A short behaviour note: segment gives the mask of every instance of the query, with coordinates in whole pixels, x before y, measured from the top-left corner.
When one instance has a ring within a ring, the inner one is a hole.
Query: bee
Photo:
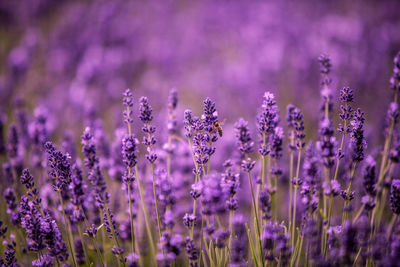
[[[223,130],[221,126],[225,123],[226,119],[223,119],[225,120],[221,122],[215,121],[217,122],[213,122],[213,125],[215,132],[216,130],[221,138],[223,135]]]

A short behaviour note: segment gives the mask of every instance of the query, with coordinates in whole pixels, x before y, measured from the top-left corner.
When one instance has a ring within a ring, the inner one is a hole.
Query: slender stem
[[[107,220],[108,220],[110,224],[111,232],[113,236],[115,243],[115,245],[118,247],[116,248],[120,248],[120,245],[114,228],[112,222],[109,210],[108,209],[107,201],[104,201],[104,207],[106,214]],[[121,254],[122,253],[118,253],[118,255],[124,267],[126,264],[124,258]],[[120,265],[120,261],[118,261],[118,265]]]
[[[132,253],[135,254],[135,236],[134,232],[135,230],[133,222],[133,212],[132,205],[131,188],[131,183],[129,183],[127,184],[128,188],[128,195],[129,203],[130,219],[131,233],[131,237]],[[130,166],[128,169],[128,177],[130,177],[131,170]]]
[[[66,233],[67,235],[67,240],[69,245],[74,266],[78,266],[77,265],[75,258],[74,251],[71,242],[70,237],[70,233],[69,229],[68,224],[65,213],[63,199],[62,200],[61,190],[56,190],[58,191],[61,204],[64,221]]]
[[[229,238],[228,247],[229,256],[230,258],[231,245],[232,239],[234,235],[233,228],[233,221],[234,211],[232,210],[230,210],[229,217],[229,224],[230,234]]]
[[[390,241],[390,237],[391,237],[394,226],[398,217],[398,216],[399,215],[394,213],[393,215],[390,223],[389,226],[387,233],[387,238],[388,242]]]
[[[361,215],[365,208],[365,204],[363,204],[360,208],[353,220],[353,223],[355,223]]]
[[[79,224],[77,226],[78,232],[80,239],[83,249],[85,258],[86,261],[87,259],[87,263],[89,262],[88,251],[87,253],[86,244],[85,246],[82,232],[81,227]]]
[[[380,196],[377,201],[376,209],[378,213],[376,217],[375,227],[374,230],[374,234],[379,229],[380,223],[384,212],[384,208],[381,206],[384,205],[386,198],[387,198],[388,188],[384,187],[380,195],[378,196]],[[389,172],[388,176],[390,180],[391,179],[393,175],[394,167],[392,163],[391,165],[391,160],[388,165]]]
[[[162,235],[161,224],[159,213],[158,200],[156,189],[155,178],[154,167],[154,163],[152,163],[151,166],[152,173],[153,189],[154,196],[156,209],[157,220],[159,236],[161,238]]]
[[[204,222],[204,218],[202,218],[201,230],[200,241],[200,246],[199,250],[200,248],[199,259],[199,266],[201,266],[202,256],[203,251],[202,248],[203,242],[203,238]]]
[[[97,243],[96,236],[93,236],[93,238],[91,238],[93,244],[95,248],[99,258],[100,258],[101,263],[103,267],[104,267],[104,263],[103,258]]]
[[[294,245],[294,239],[295,235],[296,215],[297,195],[298,183],[298,179],[300,170],[300,166],[302,150],[300,148],[298,151],[298,155],[296,173],[294,189],[293,208],[293,213],[292,217],[293,219],[291,227],[291,232],[292,248]]]
[[[256,205],[254,194],[253,185],[251,176],[250,172],[248,172],[248,176],[250,185],[252,198],[254,210],[256,223],[257,238],[259,242],[260,250],[260,256],[262,264],[263,267],[264,265],[264,259],[262,255],[262,248],[261,237],[259,221]]]
[[[357,162],[354,162],[352,165],[352,167],[350,173],[350,179],[348,187],[346,193],[347,191],[346,199],[344,205],[344,209],[342,217],[342,227],[344,222],[348,217],[348,213],[347,208],[350,202],[350,198],[349,197],[351,193],[351,190],[353,179],[355,172],[357,164]]]
[[[167,177],[168,181],[170,179],[171,169],[171,154],[169,150],[167,153]],[[170,151],[171,147],[172,139],[170,133],[168,136],[168,148]]]
[[[131,191],[132,182],[128,182],[130,183],[127,183],[128,189],[128,196],[129,204],[130,218],[131,234],[131,238],[132,254],[135,254],[135,232],[133,220],[132,200]],[[128,179],[131,180],[132,169],[129,165],[127,168],[128,172]],[[132,134],[131,123],[128,121],[127,125],[128,129],[128,134],[130,135]],[[128,116],[130,113],[130,108],[128,104],[126,107]]]
[[[151,230],[150,223],[147,211],[146,204],[144,198],[143,189],[140,181],[139,172],[137,165],[136,164],[135,169],[136,177],[138,185],[139,192],[141,203],[142,209],[144,214],[146,229],[148,237],[150,243],[150,247],[153,255],[154,256],[153,259],[155,259],[156,255],[156,250],[153,239]],[[154,260],[155,264],[157,264],[157,261]]]
[[[196,199],[194,199],[193,208],[193,216],[197,215],[196,214]],[[191,227],[191,231],[190,236],[193,240],[194,232],[194,222]]]
[[[253,246],[253,244],[251,236],[250,231],[247,224],[245,225],[247,232],[248,238],[251,252],[255,266],[257,267],[259,266],[258,263],[257,258],[256,258]],[[264,267],[264,264],[263,265]]]
[[[292,184],[294,164],[294,152],[292,148],[294,145],[294,130],[292,130],[290,134],[290,150],[289,177],[289,204],[288,213],[289,213],[288,217],[288,221],[289,225],[288,224],[289,230],[289,232],[291,232],[292,212],[293,192],[293,184]]]
[[[302,237],[300,237],[300,241],[299,250],[296,257],[297,257],[296,266],[299,266],[299,263],[301,256],[303,246],[303,242],[304,238]]]
[[[356,266],[356,263],[361,253],[362,249],[362,247],[360,247],[357,253],[352,266]]]
[[[395,124],[396,122],[394,118],[393,119],[392,117],[388,135],[385,139],[384,149],[381,162],[377,185],[378,190],[381,190],[381,186],[384,180],[387,161],[389,157],[390,148],[391,146],[392,140]],[[394,102],[398,104],[398,89],[396,89],[394,93]],[[377,199],[377,206],[380,206],[382,199],[379,197]],[[376,207],[373,211],[374,216],[376,212],[381,212]],[[377,220],[379,220],[382,218],[379,216],[377,216]],[[374,228],[374,221],[372,225]],[[378,196],[381,196],[379,193]],[[379,226],[378,224],[377,229]]]

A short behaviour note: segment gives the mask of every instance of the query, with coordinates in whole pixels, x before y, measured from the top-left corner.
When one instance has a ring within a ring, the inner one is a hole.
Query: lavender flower
[[[343,265],[348,265],[353,264],[355,255],[357,254],[358,241],[357,240],[357,227],[349,221],[344,222],[344,223],[341,235],[341,241],[340,254],[341,260]]]
[[[393,74],[391,78],[390,79],[390,85],[391,89],[397,91],[397,93],[400,89],[400,52],[398,52],[394,59],[394,63]]]
[[[363,130],[364,122],[364,113],[360,110],[362,109],[357,109],[354,113],[354,118],[351,122],[352,129],[351,136],[352,158],[353,162],[359,162],[363,160],[364,158],[364,150],[366,147],[366,142],[364,136],[364,128]]]
[[[15,256],[15,250],[16,244],[13,240],[12,242],[6,244],[6,249],[4,253],[4,259],[0,257],[0,265],[2,266],[17,267],[21,266],[17,263],[17,259]]]
[[[16,125],[12,124],[9,129],[8,141],[7,146],[7,151],[10,162],[13,167],[17,170],[21,169],[23,162],[23,160],[21,156],[21,152],[19,136]]]
[[[32,262],[32,266],[39,267],[52,267],[53,265],[53,259],[50,255],[46,254],[39,257],[39,258],[33,261]]]
[[[180,235],[175,235],[171,236],[169,232],[164,232],[161,237],[160,240],[160,244],[159,242],[160,250],[164,253],[160,253],[157,257],[160,264],[158,265],[163,266],[170,266],[171,261],[175,260],[179,255],[180,253],[180,249],[183,243]]]
[[[177,123],[175,111],[178,103],[178,93],[176,89],[174,88],[170,90],[170,91],[168,99],[168,123],[167,127],[169,134],[175,134],[177,131]]]
[[[86,166],[89,170],[89,174],[88,179],[95,188],[95,196],[96,202],[99,207],[103,207],[104,201],[108,201],[108,194],[106,191],[106,186],[103,175],[100,169],[99,160],[96,154],[96,149],[93,138],[90,128],[86,128],[82,137],[82,145],[83,143],[82,151],[85,157],[84,161]]]
[[[253,147],[254,143],[251,138],[249,129],[248,124],[249,123],[242,118],[240,118],[235,124],[235,133],[237,140],[237,144],[240,152],[244,154],[244,155],[249,154],[253,152]]]
[[[400,180],[396,179],[395,178],[392,182],[390,194],[390,207],[393,213],[397,214],[398,216],[400,213]]]
[[[196,247],[195,243],[192,238],[187,237],[185,241],[185,249],[188,256],[188,259],[192,261],[197,261],[198,257],[198,251]]]
[[[65,243],[62,238],[61,234],[56,223],[54,219],[53,219],[47,214],[41,224],[41,230],[43,234],[43,238],[47,246],[49,251],[49,255],[59,260],[60,261],[64,261],[68,259],[68,251]]]
[[[258,131],[262,139],[261,143],[259,147],[259,152],[262,156],[266,156],[270,152],[268,147],[266,141],[270,135],[274,133],[275,129],[279,122],[278,108],[277,107],[275,97],[271,92],[267,92],[264,94],[264,98],[262,106],[262,112],[258,115],[257,119],[257,123]]]
[[[375,171],[376,165],[376,163],[372,156],[368,156],[366,160],[366,164],[364,168],[363,179],[364,188],[367,194],[373,197],[376,195],[376,185],[377,179]]]
[[[262,212],[262,218],[265,220],[267,220],[271,218],[271,213],[270,215],[271,209],[271,198],[270,193],[268,189],[266,189],[261,191],[260,190],[259,199],[259,205]]]
[[[210,133],[215,129],[212,128],[214,128],[213,124],[218,121],[218,113],[216,109],[215,104],[210,98],[206,98],[203,102],[204,106],[204,115],[203,113],[202,119],[204,122],[204,126],[206,131]],[[216,136],[213,138],[217,138]]]
[[[146,97],[141,97],[140,100],[140,108],[139,106],[140,113],[139,117],[140,119],[144,124],[143,128],[142,126],[142,131],[143,131],[145,135],[143,138],[143,144],[147,146],[147,152],[146,157],[149,162],[153,164],[157,159],[157,155],[154,151],[152,147],[152,146],[156,144],[156,140],[154,136],[154,135],[156,128],[150,124],[153,120],[152,109]]]
[[[238,201],[236,195],[239,188],[239,173],[235,173],[232,169],[230,164],[224,163],[225,167],[226,165],[225,171],[222,175],[221,182],[221,186],[224,192],[229,198],[230,199],[226,200],[226,205],[228,209],[232,211],[237,210],[238,206]]]
[[[133,103],[133,96],[130,90],[131,89],[126,89],[126,90],[123,95],[123,104],[127,109],[123,111],[124,121],[127,124],[132,124],[133,122],[132,113],[133,115],[133,109],[132,111]]]
[[[233,222],[233,232],[236,237],[237,238],[233,238],[231,245],[230,264],[230,266],[241,267],[247,266],[247,244],[249,243],[243,240],[247,240],[246,230],[244,226],[245,222],[243,216],[238,215],[234,217]]]
[[[196,217],[195,215],[190,213],[186,213],[183,218],[183,223],[186,227],[190,229],[195,225],[196,221]]]
[[[48,165],[50,169],[49,172],[50,177],[53,179],[54,183],[53,187],[55,191],[60,191],[66,188],[71,182],[71,166],[68,160],[68,156],[55,148],[55,146],[50,142],[46,142],[45,146],[46,152],[48,155]]]
[[[137,163],[137,158],[136,154],[138,153],[138,149],[137,146],[139,142],[135,137],[135,135],[131,134],[132,135],[128,135],[123,138],[122,143],[122,152],[123,160],[127,168],[131,168],[130,169],[135,167]],[[128,184],[130,184],[134,181],[133,172],[131,171],[127,171],[123,177],[123,181]]]
[[[290,104],[287,108],[288,113],[286,118],[288,123],[289,129],[293,130],[294,132],[294,138],[296,146],[297,149],[301,149],[303,148],[305,144],[304,140],[305,136],[304,131],[304,126],[303,115],[300,109]]]
[[[320,93],[324,100],[324,102],[322,106],[322,109],[327,109],[328,112],[332,110],[333,103],[332,102],[332,95],[331,91],[329,87],[332,81],[328,76],[330,72],[331,66],[331,64],[329,56],[325,54],[321,54],[318,59],[318,60],[320,64],[321,82],[320,80],[321,85],[321,89]]]
[[[328,119],[323,119],[320,124],[319,133],[320,140],[317,143],[317,147],[320,152],[321,156],[323,159],[323,164],[324,164],[326,168],[331,169],[335,162],[335,155],[336,157],[335,149],[337,142],[336,143],[336,138],[334,136],[334,132],[331,121]]]

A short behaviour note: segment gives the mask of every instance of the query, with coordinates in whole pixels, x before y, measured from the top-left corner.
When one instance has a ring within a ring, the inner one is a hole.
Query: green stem
[[[200,241],[200,246],[199,250],[200,248],[199,259],[199,266],[201,266],[202,255],[203,251],[202,248],[203,242],[203,238],[204,222],[204,218],[202,218],[201,230]]]
[[[162,235],[161,224],[159,213],[158,200],[156,189],[155,179],[154,164],[153,162],[151,165],[152,175],[153,187],[153,191],[154,195],[156,210],[157,220],[159,236],[161,238]]]
[[[301,155],[302,151],[300,148],[298,151],[298,155],[296,173],[294,189],[293,208],[293,213],[292,217],[293,219],[291,227],[291,238],[292,242],[291,243],[293,248],[294,244],[296,219],[297,194],[298,184],[298,180],[300,169]]]
[[[131,183],[128,183],[128,194],[129,204],[130,218],[131,234],[131,238],[132,252],[134,256],[135,252],[135,236],[134,231],[135,231],[134,227],[133,218],[132,199],[131,194]],[[128,171],[128,177],[130,177],[131,173],[131,169],[129,166]]]
[[[102,256],[102,255],[99,248],[97,243],[96,236],[92,236],[94,237],[91,239],[93,244],[95,248],[99,258],[103,267],[104,267],[104,262]]]
[[[263,267],[264,265],[264,259],[262,255],[262,247],[261,238],[259,221],[256,205],[254,194],[253,185],[251,176],[250,172],[248,172],[248,176],[250,185],[251,192],[253,204],[255,216],[257,226],[256,227],[257,234],[257,238],[259,242],[260,250],[260,256],[262,264]]]
[[[293,184],[292,184],[294,164],[294,152],[290,147],[290,152],[289,171],[289,206],[288,211],[289,215],[288,216],[288,222],[289,232],[291,232],[292,212],[293,192]],[[290,146],[293,147],[294,145],[294,130],[292,130],[290,134]]]
[[[156,250],[153,239],[151,230],[150,223],[147,211],[146,204],[144,198],[143,189],[140,181],[139,172],[137,165],[136,164],[135,169],[136,177],[138,185],[139,192],[141,203],[142,209],[144,214],[145,222],[146,229],[148,237],[150,243],[150,247],[153,255],[153,260],[156,267],[157,265],[157,261],[155,260],[156,254]]]
[[[86,248],[86,244],[85,246],[82,232],[81,227],[78,223],[77,227],[80,239],[83,249],[85,258],[87,262],[88,265],[89,260],[88,253]]]
[[[390,241],[390,237],[391,237],[394,226],[396,221],[398,217],[398,214],[393,214],[391,221],[389,225],[389,227],[387,233],[387,238],[388,242]]]
[[[114,241],[117,248],[120,248],[120,245],[117,237],[116,234],[114,227],[113,228],[111,217],[108,208],[107,202],[105,199],[104,204],[104,208],[106,213],[107,219],[110,225],[112,236],[113,234]],[[118,255],[124,267],[126,264],[124,258],[121,254],[122,253],[118,253]],[[120,265],[120,261],[118,259],[118,265]]]
[[[74,266],[76,267],[77,265],[74,254],[74,251],[71,243],[70,236],[70,231],[66,217],[64,207],[63,198],[62,200],[61,190],[58,190],[60,200],[61,204],[64,221],[66,233],[67,235],[67,240],[69,245]]]
[[[250,248],[254,263],[256,267],[260,266],[258,264],[257,258],[256,258],[253,246],[253,244],[251,236],[250,231],[247,224],[245,224],[245,225],[247,232]],[[264,267],[264,264],[263,265]]]

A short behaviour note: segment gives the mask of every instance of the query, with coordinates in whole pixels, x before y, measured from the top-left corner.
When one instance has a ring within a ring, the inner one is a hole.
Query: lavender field
[[[105,0],[72,1],[27,0],[23,1],[0,1],[0,207],[0,266],[120,266],[216,267],[221,266],[400,266],[400,115],[399,102],[400,80],[400,1],[379,1],[227,1],[151,0],[147,1]]]

